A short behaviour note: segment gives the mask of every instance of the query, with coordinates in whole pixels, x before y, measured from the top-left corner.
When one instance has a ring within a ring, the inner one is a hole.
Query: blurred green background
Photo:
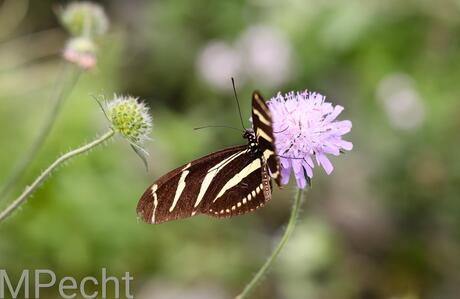
[[[102,1],[111,21],[110,33],[99,41],[98,64],[94,71],[83,74],[66,103],[46,143],[24,177],[10,195],[15,195],[58,155],[89,140],[109,126],[91,95],[121,93],[139,96],[150,104],[154,122],[153,141],[148,144],[150,170],[147,174],[140,160],[121,138],[63,166],[15,215],[0,225],[0,266],[17,278],[23,269],[51,268],[60,276],[100,276],[101,268],[106,267],[112,275],[122,276],[127,270],[133,275],[136,298],[226,299],[235,297],[265,260],[280,235],[288,217],[295,185],[276,191],[270,204],[256,213],[221,221],[202,216],[155,226],[146,225],[137,220],[135,210],[139,196],[154,179],[178,165],[224,147],[244,143],[239,133],[223,129],[192,130],[197,126],[221,124],[239,126],[239,121],[229,78],[235,76],[245,121],[250,116],[250,93],[257,88],[268,98],[281,91],[309,89],[325,94],[329,100],[346,108],[340,119],[352,119],[354,129],[346,138],[354,143],[353,151],[333,161],[336,170],[329,177],[316,167],[312,190],[308,192],[300,225],[274,269],[257,290],[253,298],[282,299],[323,298],[390,298],[394,299],[459,298],[460,290],[460,111],[460,1],[454,0],[431,1],[427,0],[355,0],[217,1],[213,0],[183,1]],[[50,95],[62,64],[60,53],[68,36],[59,25],[53,10],[61,1],[0,0],[0,181],[5,179],[34,139],[50,108]],[[59,298],[55,290],[50,290],[44,297]]]

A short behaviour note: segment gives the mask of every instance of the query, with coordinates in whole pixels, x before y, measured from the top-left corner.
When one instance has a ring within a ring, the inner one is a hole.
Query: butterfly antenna
[[[280,155],[275,155],[281,158],[288,159],[299,160],[303,160],[306,158],[300,157],[292,157]]]
[[[109,120],[109,118],[106,112],[106,110],[102,102],[100,101],[99,96],[93,95],[95,94],[90,94],[90,95],[97,103],[99,107],[107,119]],[[104,98],[103,95],[102,97]]]
[[[289,126],[284,129],[280,131],[273,131],[274,134],[276,134],[284,132],[288,129],[289,129]]]
[[[234,94],[236,100],[239,113],[241,124],[244,131],[245,129],[245,128],[243,120],[240,106],[236,90],[234,78],[233,77],[231,78]]]
[[[241,129],[234,127],[222,125],[209,125],[205,126],[197,127],[193,128],[195,130],[199,130],[207,128],[226,128],[235,130],[240,132],[241,130]]]

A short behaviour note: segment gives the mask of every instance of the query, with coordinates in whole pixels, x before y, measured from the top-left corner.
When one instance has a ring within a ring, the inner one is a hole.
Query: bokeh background
[[[428,1],[375,0],[197,1],[102,1],[112,23],[108,34],[99,40],[98,64],[95,70],[82,75],[68,98],[43,149],[8,198],[0,201],[1,208],[61,153],[92,139],[96,134],[104,132],[108,124],[91,95],[131,94],[143,98],[150,106],[155,124],[149,149],[149,173],[124,140],[118,139],[64,166],[12,217],[0,226],[0,265],[16,279],[23,269],[51,268],[60,276],[100,276],[101,268],[106,267],[112,275],[122,276],[127,270],[133,275],[136,298],[233,299],[261,265],[280,236],[288,217],[295,186],[275,191],[272,203],[254,214],[223,220],[199,217],[152,227],[137,220],[134,207],[145,188],[162,174],[180,164],[219,149],[244,142],[236,131],[221,129],[193,130],[197,125],[240,125],[229,77],[235,76],[244,119],[249,127],[251,90],[258,89],[268,98],[281,91],[309,89],[325,94],[329,100],[346,108],[341,118],[353,120],[353,131],[346,138],[354,143],[353,151],[333,160],[335,171],[329,177],[318,167],[296,232],[275,267],[254,294],[254,298],[278,299],[329,298],[390,298],[394,299],[459,298],[460,290],[460,106],[460,1],[454,0]],[[51,106],[50,97],[63,65],[60,55],[68,35],[60,26],[53,9],[65,1],[0,0],[0,181],[5,179],[34,139]],[[47,299],[59,298],[55,288],[45,294]]]

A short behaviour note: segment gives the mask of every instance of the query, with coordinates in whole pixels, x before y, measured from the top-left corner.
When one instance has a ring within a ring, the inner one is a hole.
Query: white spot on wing
[[[256,133],[257,135],[257,137],[262,137],[268,141],[269,142],[273,142],[273,139],[265,133],[266,132],[261,129],[258,129]]]
[[[199,205],[207,191],[213,179],[219,172],[221,170],[229,163],[241,155],[247,152],[247,150],[243,151],[241,151],[236,153],[225,159],[210,169],[203,180],[202,185],[201,183],[200,190],[198,196],[194,205],[195,208]]]
[[[259,120],[263,123],[268,126],[271,126],[270,122],[256,109],[255,110],[254,108],[253,113],[258,116]]]
[[[156,193],[158,186],[157,184],[154,184],[151,189],[153,198],[153,210],[152,214],[151,223],[155,223],[155,218],[156,210],[158,203],[157,195]]]
[[[265,149],[263,153],[263,155],[266,161],[268,161],[268,160],[270,156],[275,154],[275,152],[269,149]]]
[[[186,170],[190,167],[191,163],[189,163],[183,168],[181,176],[179,180],[177,188],[175,194],[173,202],[169,210],[169,212],[172,212],[174,209],[186,185],[185,180],[190,171]]]
[[[225,184],[216,197],[213,201],[214,202],[225,193],[225,192],[238,184],[248,175],[261,167],[261,164],[260,159],[256,159],[245,167],[240,172],[235,175]]]

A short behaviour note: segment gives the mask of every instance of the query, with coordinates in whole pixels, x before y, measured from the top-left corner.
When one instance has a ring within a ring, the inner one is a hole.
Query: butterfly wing
[[[230,217],[244,214],[255,210],[264,206],[266,202],[271,199],[271,191],[270,178],[267,172],[267,167],[264,160],[260,157],[255,158],[252,154],[248,152],[243,155],[241,159],[243,163],[239,165],[233,163],[229,165],[229,172],[235,175],[230,176],[223,174],[224,186],[219,182],[220,178],[216,179],[217,194],[211,193],[209,198],[210,204],[202,206],[201,213],[220,218]]]
[[[262,159],[253,155],[245,144],[243,145],[222,150],[193,161],[176,169],[161,177],[145,191],[137,206],[137,213],[146,223],[157,223],[190,217],[198,213],[206,214],[215,217],[228,217],[252,211],[271,198],[271,192],[265,164]],[[251,193],[251,202],[247,199]],[[244,197],[246,203],[242,204]],[[254,197],[252,191],[256,192]]]
[[[279,158],[276,154],[275,145],[275,140],[273,132],[271,113],[262,96],[258,91],[254,91],[252,98],[252,118],[253,126],[259,148],[267,164],[270,171],[270,174],[274,179],[278,186],[281,186],[281,179]]]

